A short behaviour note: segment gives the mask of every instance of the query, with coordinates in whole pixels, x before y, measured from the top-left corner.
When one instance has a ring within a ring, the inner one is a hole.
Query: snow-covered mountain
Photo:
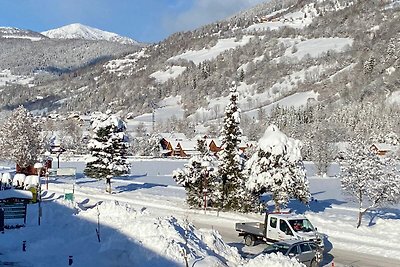
[[[39,33],[33,31],[15,28],[13,27],[0,27],[0,38],[11,39],[28,39],[32,41],[37,41],[45,39],[47,39],[47,37]]]
[[[62,27],[42,32],[42,34],[50,38],[57,39],[73,39],[96,40],[104,40],[113,42],[117,42],[123,44],[132,44],[136,45],[140,43],[130,38],[121,36],[115,33],[105,31],[84,25],[77,23],[73,24],[67,25]]]

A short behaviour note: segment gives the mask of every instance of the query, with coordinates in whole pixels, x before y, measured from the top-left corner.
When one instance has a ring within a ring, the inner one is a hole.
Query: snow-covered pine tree
[[[246,184],[247,188],[258,196],[266,192],[271,192],[275,205],[275,210],[280,211],[280,206],[286,206],[291,197],[298,199],[304,203],[308,203],[310,196],[309,187],[300,153],[301,145],[300,141],[289,138],[274,125],[270,125],[266,130],[263,137],[259,140],[257,152],[249,159],[246,165],[246,171],[249,176]]]
[[[12,112],[11,116],[4,123],[0,132],[0,148],[1,158],[13,161],[22,168],[28,167],[28,166],[38,162],[40,155],[43,151],[44,144],[44,140],[42,139],[40,123],[22,106],[20,106]]]
[[[363,216],[370,210],[392,204],[400,202],[400,174],[397,168],[397,161],[389,157],[383,157],[379,156],[369,149],[366,145],[359,141],[352,142],[352,144],[341,163],[341,178],[342,188],[354,198],[359,207],[359,211],[357,223],[357,228],[361,226]]]
[[[93,134],[92,138],[89,142],[88,146],[91,156],[87,161],[86,167],[84,173],[88,176],[100,179],[105,178],[110,175],[115,176],[126,174],[130,172],[130,165],[127,161],[126,156],[129,145],[127,136],[125,132],[126,128],[125,124],[118,116],[114,115],[99,113],[95,113],[92,118],[92,126]]]
[[[214,156],[211,155],[206,147],[205,139],[199,139],[197,142],[197,149],[201,154],[193,156],[186,165],[184,169],[178,169],[173,172],[173,177],[177,183],[185,187],[187,195],[187,202],[191,208],[201,208],[204,204],[204,193],[206,193],[208,206],[212,206],[216,201],[215,197],[216,195],[213,189],[213,185],[215,184],[215,165],[216,160]],[[207,193],[203,191],[207,189]]]
[[[230,100],[225,109],[225,114],[223,128],[221,132],[222,140],[222,146],[223,150],[219,152],[219,157],[218,176],[220,179],[220,184],[217,188],[220,192],[221,197],[219,205],[223,210],[247,211],[254,208],[254,201],[251,194],[246,190],[245,183],[245,179],[243,175],[243,160],[242,154],[239,149],[239,144],[241,140],[242,131],[240,128],[240,110],[237,104],[238,96],[236,86],[234,83],[230,90]]]

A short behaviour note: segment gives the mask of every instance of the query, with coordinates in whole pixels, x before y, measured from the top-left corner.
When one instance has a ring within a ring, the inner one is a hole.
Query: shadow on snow
[[[73,255],[73,266],[179,266],[183,265],[165,257],[141,245],[140,243],[123,234],[119,230],[102,224],[100,230],[101,243],[99,242],[96,233],[97,223],[75,215],[81,210],[71,207],[65,206],[53,201],[42,202],[43,214],[40,227],[37,223],[37,205],[29,205],[30,214],[26,227],[15,229],[6,230],[4,234],[0,235],[0,251],[4,254],[0,256],[0,266],[67,266],[69,257]],[[93,207],[87,206],[90,200],[86,199],[79,204],[85,209],[92,208],[101,203],[95,203]],[[21,248],[23,240],[26,240],[27,249],[24,253]]]
[[[148,189],[156,187],[167,187],[167,185],[158,184],[148,183],[132,183],[130,184],[118,186],[115,187],[115,190],[117,190],[117,194],[118,193],[129,191],[133,191],[143,189]]]

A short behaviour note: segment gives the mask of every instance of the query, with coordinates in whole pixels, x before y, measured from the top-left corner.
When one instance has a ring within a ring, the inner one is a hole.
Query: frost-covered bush
[[[300,141],[289,138],[274,125],[270,125],[265,132],[264,136],[259,140],[257,152],[250,158],[246,164],[246,171],[249,176],[246,185],[249,190],[256,193],[259,196],[266,192],[271,192],[275,205],[275,209],[279,211],[281,206],[285,206],[291,198],[296,198],[305,203],[309,201],[310,195],[308,183],[300,152],[301,145]]]
[[[13,161],[15,161],[17,165],[23,168],[38,162],[41,153],[44,145],[42,138],[40,124],[22,105],[12,112],[12,113],[2,126],[2,130],[0,132],[0,154],[1,158]]]

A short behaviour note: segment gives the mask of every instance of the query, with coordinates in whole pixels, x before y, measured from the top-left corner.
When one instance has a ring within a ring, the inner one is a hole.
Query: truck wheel
[[[255,242],[255,239],[253,235],[247,235],[244,237],[244,241],[245,245],[250,246],[254,246]]]

